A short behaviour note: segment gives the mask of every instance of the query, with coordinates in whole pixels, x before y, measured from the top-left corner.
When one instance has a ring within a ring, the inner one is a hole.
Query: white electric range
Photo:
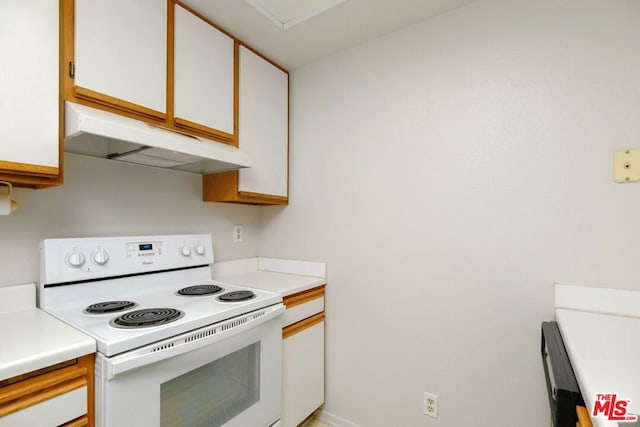
[[[41,247],[41,282],[39,286],[39,307],[96,339],[98,352],[96,359],[96,425],[108,427],[126,425],[172,427],[203,425],[233,427],[263,427],[279,425],[281,358],[281,315],[284,311],[281,294],[211,280],[211,265],[214,261],[211,235],[173,235],[43,240]]]

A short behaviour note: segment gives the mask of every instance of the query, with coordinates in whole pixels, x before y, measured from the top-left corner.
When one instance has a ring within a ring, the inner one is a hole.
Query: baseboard
[[[360,427],[359,425],[336,415],[328,412],[326,410],[322,410],[316,415],[316,419],[317,419],[333,427]]]

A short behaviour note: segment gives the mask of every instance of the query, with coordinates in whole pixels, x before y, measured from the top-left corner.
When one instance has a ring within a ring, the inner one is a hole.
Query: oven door
[[[281,315],[284,310],[282,304],[274,306],[244,315],[110,358],[98,355],[96,362],[96,423],[98,427],[119,427],[126,426],[149,427],[265,427],[278,425],[281,407]]]

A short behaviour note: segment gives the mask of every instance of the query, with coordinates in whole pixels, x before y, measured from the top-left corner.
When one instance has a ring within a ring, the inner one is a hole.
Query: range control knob
[[[204,245],[198,245],[195,247],[195,251],[197,255],[203,256],[205,253],[205,249]]]
[[[66,260],[67,264],[71,267],[75,268],[79,268],[84,264],[86,259],[83,253],[81,252],[72,252],[68,254],[67,253]]]
[[[109,257],[108,253],[104,250],[99,250],[95,252],[94,252],[91,257],[92,262],[97,265],[104,265],[108,262],[109,258]]]
[[[180,252],[183,256],[188,257],[191,255],[191,249],[187,246],[185,245],[180,248]]]

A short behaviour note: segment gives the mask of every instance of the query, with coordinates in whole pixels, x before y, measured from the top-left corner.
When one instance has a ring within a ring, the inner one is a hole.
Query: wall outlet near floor
[[[427,392],[424,392],[423,406],[423,410],[424,414],[431,416],[431,417],[438,418],[438,396]]]
[[[243,241],[243,228],[242,224],[237,224],[233,226],[233,241],[234,243],[238,243]]]

